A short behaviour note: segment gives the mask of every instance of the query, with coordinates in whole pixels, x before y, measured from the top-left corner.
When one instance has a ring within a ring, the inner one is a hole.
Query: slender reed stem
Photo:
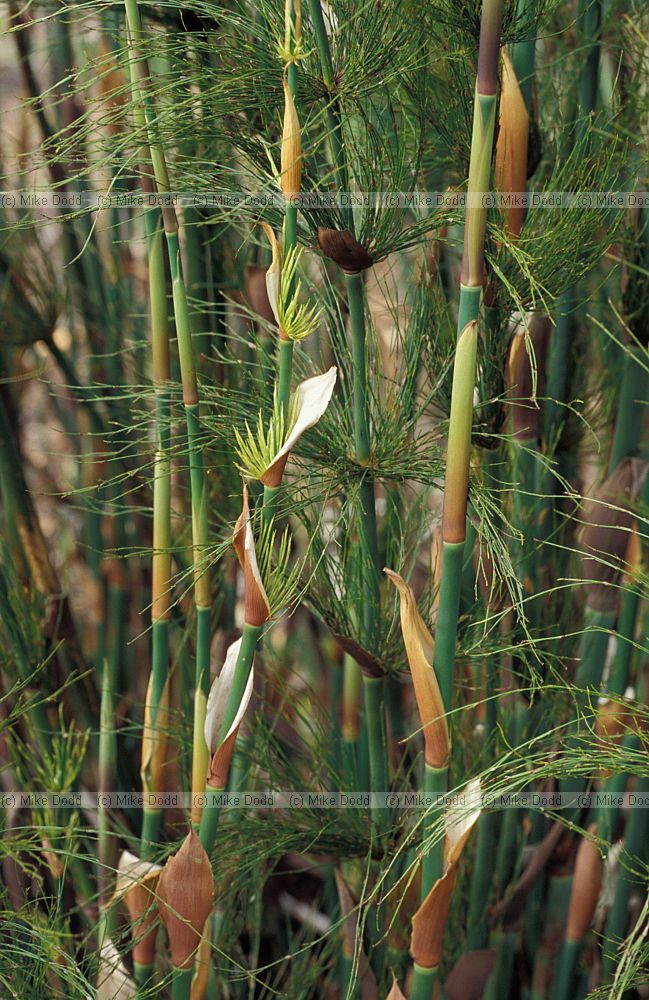
[[[362,626],[364,642],[370,650],[376,647],[378,618],[380,610],[380,579],[374,485],[370,474],[366,473],[361,484],[359,522],[361,592],[362,596]],[[356,457],[359,465],[364,466],[370,461],[370,443],[365,321],[362,274],[346,275],[350,318],[354,387],[353,411]],[[385,678],[363,676],[363,685],[365,698],[370,766],[370,784],[373,792],[387,791],[389,778],[388,753],[385,718]]]
[[[158,716],[167,681],[169,653],[169,635],[171,604],[171,468],[170,449],[171,437],[170,358],[166,284],[161,216],[156,208],[147,208],[144,213],[147,251],[152,370],[155,399],[155,435],[156,447],[153,466],[153,538],[151,606],[151,678],[147,709],[150,727],[154,733],[158,728]],[[131,86],[136,99],[134,110],[136,127],[142,136],[141,158],[144,188],[152,187],[148,172],[150,161],[146,140],[146,121],[142,102],[137,100],[139,88],[135,64],[130,60]],[[141,857],[148,857],[159,837],[161,814],[160,809],[144,806],[141,836]],[[153,773],[153,760],[143,762],[145,792],[158,790],[162,776]]]
[[[105,660],[102,683],[100,714],[99,761],[99,783],[100,803],[104,803],[104,796],[111,792],[115,774],[116,748],[113,696],[113,681],[109,662]],[[109,905],[110,895],[110,873],[114,868],[113,849],[107,808],[102,805],[98,813],[98,880],[100,913],[109,925],[114,924],[114,916]]]
[[[484,249],[486,226],[486,208],[479,195],[489,190],[497,98],[499,47],[504,4],[503,0],[483,0],[468,185],[468,205],[465,218],[464,246],[458,315],[458,338],[454,363],[442,528],[443,545],[440,590],[434,657],[434,665],[446,711],[452,708],[455,650],[465,547],[474,387],[476,378],[477,320],[484,277]],[[414,966],[411,999],[430,1000],[434,983],[434,971]],[[435,881],[443,874],[441,853],[437,852],[425,866],[422,881],[422,900],[426,898]]]
[[[649,387],[649,375],[646,368],[647,352],[645,348],[633,346],[625,350],[624,366],[617,408],[615,428],[609,463],[609,471],[613,471],[622,459],[634,455],[637,451],[643,429],[643,411],[646,405],[647,391]]]
[[[188,303],[180,253],[178,222],[173,206],[165,206],[162,213],[172,282],[173,309],[176,328],[188,442],[192,515],[192,532],[194,595],[197,616],[192,773],[192,791],[199,794],[203,791],[208,759],[203,730],[210,679],[209,641],[210,637],[210,588],[208,575],[202,565],[208,541],[207,493],[202,448],[198,389]],[[146,60],[141,51],[142,31],[137,0],[124,0],[137,85],[136,97],[140,98],[144,110],[147,138],[156,187],[160,191],[168,191],[170,186],[164,150],[156,134],[156,118],[153,100],[149,90],[150,78]]]
[[[343,771],[346,783],[351,788],[358,787],[358,751],[360,731],[360,717],[362,678],[360,667],[348,653],[344,655],[343,671],[342,712],[342,754]]]

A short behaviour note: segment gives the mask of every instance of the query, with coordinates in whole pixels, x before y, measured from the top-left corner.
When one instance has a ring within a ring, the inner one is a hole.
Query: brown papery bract
[[[130,917],[133,959],[143,965],[150,965],[154,960],[157,929],[154,925],[157,907],[156,890],[162,870],[161,866],[139,858],[127,851],[123,851],[119,859],[114,899],[123,899]]]
[[[179,851],[168,859],[158,884],[158,902],[161,920],[168,933],[173,967],[180,969],[190,969],[194,955],[199,945],[205,922],[213,909],[214,891],[212,871],[209,859],[196,833],[192,829],[185,839]]]
[[[575,865],[569,911],[566,926],[566,939],[570,941],[581,941],[586,935],[592,924],[602,884],[602,859],[599,849],[593,841],[587,837],[583,837],[578,848]],[[597,826],[592,825],[589,829],[590,837],[596,836]]]
[[[337,230],[320,227],[317,233],[318,244],[323,254],[335,262],[345,272],[349,274],[359,273],[373,265],[373,259],[366,249],[358,242],[349,229]]]
[[[538,441],[541,431],[541,423],[542,411],[536,399],[544,395],[546,378],[546,361],[552,323],[546,314],[535,314],[529,321],[527,332],[523,331],[514,335],[510,348],[507,370],[507,387],[510,400],[509,407],[514,437],[521,441]]]
[[[386,568],[386,573],[399,591],[402,634],[410,668],[424,736],[426,764],[434,768],[441,768],[447,765],[450,754],[450,735],[443,702],[433,664],[434,656],[434,642],[418,610],[413,591],[398,574]]]
[[[235,526],[232,543],[244,575],[245,608],[244,613],[246,624],[255,627],[263,625],[268,619],[270,615],[270,607],[260,575],[256,557],[254,538],[252,529],[247,486],[244,481],[243,488],[243,499],[242,512],[237,521]]]
[[[282,140],[281,147],[281,167],[280,186],[285,197],[290,198],[300,193],[302,166],[302,156],[301,129],[291,90],[287,78],[287,70],[285,69],[283,80],[283,84],[285,103]]]
[[[457,875],[457,865],[452,865],[444,876],[435,883],[426,898],[413,918],[410,953],[414,961],[422,968],[435,968],[441,961],[445,928]]]
[[[465,800],[461,806],[451,805],[446,814],[446,834],[444,846],[444,874],[434,884],[413,919],[410,953],[416,964],[423,968],[435,968],[441,962],[445,928],[457,875],[457,869],[463,849],[480,814],[480,784],[477,779],[468,784],[465,790]]]
[[[520,195],[526,190],[529,128],[529,115],[513,67],[505,49],[502,52],[503,63],[499,112],[499,127],[496,148],[495,183],[497,189],[505,195]],[[520,234],[525,216],[525,206],[515,202],[507,210],[507,227],[510,238],[516,240]]]
[[[228,647],[224,663],[219,674],[212,682],[206,707],[204,736],[210,757],[207,781],[209,787],[222,790],[226,784],[239,726],[247,709],[252,694],[254,679],[254,663],[251,669],[247,684],[233,720],[227,732],[222,734],[225,713],[229,700],[242,640],[241,637]]]
[[[399,986],[395,978],[391,989],[389,993],[386,998],[386,1000],[406,1000],[406,999]]]

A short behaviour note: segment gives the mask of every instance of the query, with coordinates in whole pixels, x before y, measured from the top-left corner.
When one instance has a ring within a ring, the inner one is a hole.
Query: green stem
[[[194,793],[202,790],[206,778],[209,756],[204,733],[207,702],[210,686],[211,613],[209,608],[197,607],[197,636],[194,693],[193,742],[192,767],[192,789]]]
[[[531,997],[535,1000],[539,1000],[548,996],[548,987],[552,983],[558,960],[557,947],[563,937],[572,888],[572,875],[558,874],[549,876],[548,880],[545,918],[543,932],[535,957]],[[506,995],[508,983],[503,983],[504,993],[497,996]]]
[[[552,994],[552,1000],[570,1000],[574,999],[577,982],[577,970],[583,947],[583,941],[565,939],[558,966]]]
[[[477,319],[479,314],[479,310],[482,291],[482,285],[471,287],[462,284],[460,287],[460,294],[458,310],[457,327],[458,335],[465,328],[467,324]]]
[[[145,807],[143,810],[141,834],[141,853],[143,858],[151,858],[154,846],[159,842],[160,829],[162,818],[162,811],[158,809],[150,809]]]
[[[380,608],[380,582],[374,484],[370,474],[366,472],[360,488],[359,534],[360,548],[360,569],[362,600],[362,630],[364,642],[370,650],[377,648],[377,630]],[[353,397],[355,450],[358,463],[363,466],[368,463],[370,455],[369,416],[368,410],[365,318],[362,274],[346,275],[350,320],[354,385]],[[364,678],[364,686],[370,758],[370,775],[371,791],[378,792],[388,790],[389,772],[385,714],[385,678]],[[385,817],[384,812],[379,822],[382,827]]]
[[[153,964],[142,964],[134,961],[133,966],[134,979],[137,987],[142,988],[150,981],[153,975]]]
[[[561,436],[564,410],[562,404],[566,403],[574,369],[574,354],[576,323],[577,288],[574,284],[566,289],[558,298],[554,327],[548,351],[548,362],[547,401],[544,408],[544,437],[547,445],[556,448]],[[579,81],[579,108],[571,129],[566,133],[569,137],[565,158],[569,156],[571,148],[580,145],[584,140],[597,100],[597,81],[600,51],[599,40],[599,30],[601,19],[601,0],[580,0],[577,24],[579,43],[587,52],[586,61]],[[566,467],[567,456],[563,451],[558,471],[565,477],[569,477],[570,469]],[[550,532],[553,518],[546,514],[546,530]],[[544,489],[544,493],[555,492],[550,489]]]
[[[362,273],[346,275],[346,282],[350,319],[350,327],[354,381],[353,409],[355,449],[357,461],[363,466],[368,462],[370,454],[369,420],[367,390],[368,386],[367,375],[367,352]]]
[[[334,167],[337,188],[340,193],[347,193],[349,189],[349,171],[345,152],[342,128],[342,119],[339,96],[335,91],[335,72],[320,0],[309,0],[309,7],[316,40],[323,80],[330,95],[325,111],[329,130],[328,134]],[[345,226],[353,232],[353,214],[351,206],[347,203],[341,206],[341,215]]]
[[[207,572],[202,565],[208,541],[207,493],[202,452],[199,400],[189,311],[181,258],[176,214],[173,208],[164,206],[163,219],[172,284],[173,308],[176,330],[187,428],[192,512],[192,537],[194,584],[194,597],[197,610],[210,608],[210,588]],[[150,156],[158,191],[169,190],[169,179],[164,151],[156,133],[156,117],[152,97],[149,91],[150,76],[146,62],[140,50],[142,31],[137,0],[124,0],[135,68],[134,75],[137,82],[134,91],[143,108]],[[196,664],[196,675],[203,684],[209,682],[209,655],[205,663],[205,644],[202,631],[197,638],[197,659],[199,642],[203,662]],[[194,762],[194,771],[199,772],[199,762]],[[193,747],[200,754],[203,746]]]
[[[614,657],[606,687],[606,694],[612,697],[623,695],[629,682],[631,659],[634,648],[633,644],[639,603],[639,595],[635,589],[625,589],[622,594],[616,630],[617,634],[617,641]],[[632,582],[629,587],[634,587]]]
[[[277,400],[285,419],[287,419],[290,401],[294,346],[293,341],[280,339],[278,349],[278,367],[277,390]]]
[[[578,93],[579,107],[579,116],[575,124],[575,145],[579,145],[586,137],[597,102],[599,65],[600,59],[600,44],[599,40],[601,25],[602,7],[601,0],[579,0],[579,8],[577,27],[580,43],[587,50],[586,62],[580,77]]]
[[[116,747],[113,697],[113,679],[109,662],[105,660],[103,673],[100,710],[99,759],[99,790],[102,795],[99,802],[103,802],[103,795],[111,793],[115,775]],[[98,813],[98,878],[100,910],[103,914],[110,898],[109,884],[111,871],[115,868],[112,862],[112,844],[108,809],[101,804]]]
[[[441,577],[434,657],[434,667],[446,712],[452,710],[456,643],[466,536],[466,514],[468,498],[474,386],[476,375],[477,332],[472,325],[478,318],[484,273],[484,250],[487,216],[486,203],[479,197],[489,190],[497,98],[499,53],[504,0],[483,0],[468,185],[468,201],[465,217],[463,254],[457,329],[458,337],[454,366],[447,454],[442,533],[443,537]],[[415,964],[411,1000],[430,1000],[434,984],[434,972],[422,972]],[[426,877],[433,874],[432,861]]]
[[[444,705],[449,710],[452,704],[454,663],[461,585],[464,550],[464,542],[454,543],[443,542],[442,562],[434,660],[436,672]]]
[[[388,788],[388,767],[386,750],[387,740],[385,725],[385,679],[381,677],[373,677],[363,676],[363,684],[365,707],[367,719],[370,762],[370,783],[372,792],[386,792]]]
[[[643,876],[630,871],[628,866],[633,865],[641,872],[647,859],[649,812],[646,808],[637,807],[630,809],[624,841],[624,857],[621,861],[613,903],[607,917],[603,951],[601,981],[605,985],[612,976],[616,959],[616,952],[624,942],[629,929],[629,899],[634,886],[645,888]],[[639,778],[635,790],[638,795],[646,798],[649,793],[649,778]]]
[[[516,948],[518,943],[518,933],[499,930],[493,936],[493,942],[492,946],[496,953],[494,968],[485,988],[484,995],[485,1000],[501,1000],[509,995],[508,985],[512,978]]]
[[[424,968],[414,962],[413,969],[412,983],[409,1000],[430,1000],[433,992],[438,973],[438,967],[430,968]]]
[[[173,969],[172,974],[172,985],[171,994],[172,1000],[189,1000],[191,991],[191,987],[193,975],[193,969],[186,970],[180,969]]]
[[[288,415],[293,363],[293,341],[280,339],[278,346],[278,363],[277,396],[280,407],[285,419]],[[298,208],[288,201],[285,205],[284,218],[284,243],[281,254],[285,257],[297,243]],[[298,68],[296,62],[291,62],[287,68],[287,81],[293,100],[297,99]],[[290,14],[294,25],[295,15],[293,3],[290,3]],[[289,295],[293,295],[295,290],[292,286],[289,290]]]
[[[421,902],[423,903],[435,883],[443,874],[444,838],[443,831],[441,831],[438,840],[427,852],[422,858]],[[448,768],[434,768],[426,764],[425,769],[424,787],[426,795],[431,797],[445,794],[447,790]],[[423,832],[425,838],[439,821],[444,812],[443,806],[427,811]]]
[[[602,841],[608,843],[612,841],[619,813],[619,806],[606,806],[599,810],[597,818],[597,827],[598,835]],[[614,801],[626,791],[630,775],[623,771],[611,776],[605,784],[605,792],[611,796]],[[639,751],[641,745],[637,736],[627,734],[622,741],[622,747],[624,751]]]
[[[152,565],[151,714],[152,721],[156,718],[167,679],[169,654],[169,620],[171,600],[171,462],[170,455],[171,433],[170,429],[171,407],[168,385],[170,376],[169,343],[163,245],[163,237],[158,210],[146,210],[145,217],[149,274],[149,299],[153,377],[155,396],[155,424],[156,446],[153,471],[153,544]],[[160,810],[144,810],[141,837],[141,857],[151,856],[153,845],[159,840],[162,814]],[[156,777],[150,774],[148,779],[150,789]]]
[[[599,611],[586,606],[584,617],[584,632],[581,639],[580,650],[580,660],[575,679],[576,687],[586,689],[596,689],[601,681],[611,633],[614,628],[616,616],[615,612]],[[587,696],[587,691],[577,693],[578,700],[582,706],[586,704]],[[599,691],[593,690],[592,694],[596,697]]]
[[[647,391],[649,375],[647,371],[647,352],[645,348],[628,346],[625,350],[623,374],[618,401],[614,436],[609,463],[609,472],[613,471],[622,459],[633,455],[637,452],[643,429],[643,415],[646,408]]]
[[[533,109],[533,91],[535,64],[536,36],[530,31],[530,36],[525,40],[515,43],[511,49],[511,55],[512,65],[528,112],[531,116]],[[533,25],[533,16],[536,0],[519,0],[517,7],[517,15],[528,17],[531,29]]]
[[[344,657],[343,670],[343,691],[342,695],[343,709],[342,739],[343,743],[343,771],[347,788],[359,788],[358,757],[360,726],[362,679],[362,673],[359,665],[347,652]]]
[[[487,914],[494,877],[494,859],[497,845],[498,815],[493,810],[480,816],[478,823],[476,855],[471,883],[470,899],[467,920],[467,950],[475,950],[487,948],[489,939],[489,930]]]
[[[610,635],[614,628],[616,612],[598,611],[586,606],[584,614],[584,629],[580,642],[580,661],[576,672],[574,697],[578,714],[577,718],[573,721],[567,741],[568,745],[575,745],[576,736],[584,726],[590,729],[593,724],[594,711],[588,709],[589,704],[595,705],[600,692],[600,688],[608,647]],[[588,783],[587,776],[560,780],[560,791],[582,792]]]

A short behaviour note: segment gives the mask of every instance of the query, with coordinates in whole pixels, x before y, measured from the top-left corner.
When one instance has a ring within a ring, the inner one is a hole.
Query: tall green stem
[[[198,390],[189,311],[181,258],[176,212],[172,206],[165,206],[162,211],[172,284],[173,308],[176,329],[187,431],[191,488],[194,595],[197,618],[195,677],[194,731],[192,779],[201,783],[193,788],[193,792],[202,792],[207,765],[207,752],[203,732],[206,702],[210,681],[209,639],[210,589],[207,571],[203,566],[208,540],[207,493],[202,448]],[[137,91],[144,111],[147,138],[156,187],[160,191],[168,191],[170,186],[164,150],[158,138],[153,98],[149,90],[150,78],[146,61],[141,51],[142,31],[137,0],[124,0],[134,62]]]
[[[448,441],[442,529],[443,546],[440,591],[434,657],[434,665],[446,711],[452,708],[455,651],[465,548],[474,387],[476,377],[477,321],[485,269],[484,254],[487,213],[485,201],[480,196],[489,190],[498,86],[498,63],[504,0],[483,0],[468,185],[468,201],[465,219],[464,244],[458,315],[458,338],[455,356]],[[433,969],[422,969],[415,964],[411,1000],[430,1000],[434,983]],[[422,881],[422,899],[426,898],[435,881],[443,874],[442,857],[438,854],[425,865]]]
[[[612,472],[623,458],[633,456],[637,452],[643,429],[643,415],[646,405],[649,376],[647,369],[648,354],[646,348],[635,346],[628,346],[625,351],[623,372],[618,401],[614,434],[609,462],[609,471]]]

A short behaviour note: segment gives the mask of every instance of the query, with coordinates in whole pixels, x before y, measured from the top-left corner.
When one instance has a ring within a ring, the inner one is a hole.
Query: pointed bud
[[[244,481],[243,488],[243,503],[242,512],[235,526],[233,541],[234,548],[244,575],[245,608],[244,615],[245,623],[254,627],[258,627],[264,624],[270,616],[270,605],[266,594],[258,567],[248,499],[248,489]]]
[[[625,561],[630,535],[634,520],[631,508],[638,497],[647,473],[647,463],[636,459],[627,458],[622,460],[605,482],[591,494],[584,504],[583,513],[584,526],[581,538],[584,554],[583,569],[587,592],[587,605],[595,611],[614,611],[618,605],[620,577],[625,568]]]
[[[452,804],[446,814],[446,834],[444,848],[444,874],[432,887],[426,898],[413,918],[410,953],[415,962],[423,968],[435,968],[441,960],[444,934],[457,874],[457,868],[463,848],[480,814],[480,782],[476,779],[467,786],[464,805]]]
[[[499,110],[499,128],[496,149],[495,180],[496,188],[504,194],[522,193],[526,190],[529,128],[530,124],[528,111],[513,67],[504,47],[502,53],[503,64]],[[525,216],[525,208],[521,205],[514,205],[507,210],[507,228],[510,237],[515,240],[520,234]]]
[[[235,674],[238,657],[242,641],[241,637],[229,646],[223,666],[219,674],[213,681],[208,698],[205,723],[205,739],[210,755],[210,763],[207,783],[211,788],[221,789],[225,787],[238,730],[251,698],[254,681],[254,662],[250,672],[246,687],[235,717],[227,732],[222,734],[223,722]]]
[[[196,833],[192,829],[185,839],[179,851],[168,859],[159,880],[157,893],[160,916],[169,936],[172,964],[176,969],[190,969],[207,919],[213,908],[214,893],[213,876],[209,859]]]
[[[142,965],[150,965],[154,962],[157,928],[154,924],[157,906],[155,891],[162,870],[161,866],[138,858],[130,852],[124,850],[119,857],[114,900],[123,899],[130,916],[130,927],[133,944],[132,954],[134,961]]]
[[[442,768],[447,765],[451,747],[449,730],[442,698],[434,668],[434,641],[418,610],[413,591],[397,573],[385,568],[386,574],[399,590],[402,635],[411,672],[419,713],[423,728],[426,764],[434,768]]]
[[[276,487],[280,485],[287,460],[292,449],[304,432],[316,424],[328,407],[336,381],[337,373],[336,367],[332,367],[325,373],[303,381],[297,388],[294,396],[295,419],[291,430],[284,443],[259,479],[267,487]]]
[[[283,129],[281,147],[281,166],[280,187],[286,199],[299,195],[301,186],[302,154],[301,129],[292,93],[288,81],[287,67],[285,69],[283,79],[284,98],[285,99]]]
[[[323,254],[335,262],[345,272],[349,274],[356,274],[372,266],[373,260],[370,254],[355,238],[349,229],[337,230],[320,227],[317,233],[317,239],[319,247]]]
[[[509,355],[507,385],[511,402],[509,403],[514,437],[522,441],[535,441],[539,439],[541,430],[541,411],[536,400],[545,393],[545,382],[546,360],[551,328],[550,318],[543,314],[536,314],[530,319],[527,333],[523,330],[515,334],[512,340]]]
[[[602,883],[602,859],[598,848],[589,838],[583,837],[580,842],[576,857],[571,896],[566,926],[566,941],[582,941],[592,925]],[[591,836],[596,835],[597,829],[594,824],[589,830]]]
[[[389,993],[386,998],[386,1000],[407,1000],[398,985],[396,978],[394,978],[392,987]]]

